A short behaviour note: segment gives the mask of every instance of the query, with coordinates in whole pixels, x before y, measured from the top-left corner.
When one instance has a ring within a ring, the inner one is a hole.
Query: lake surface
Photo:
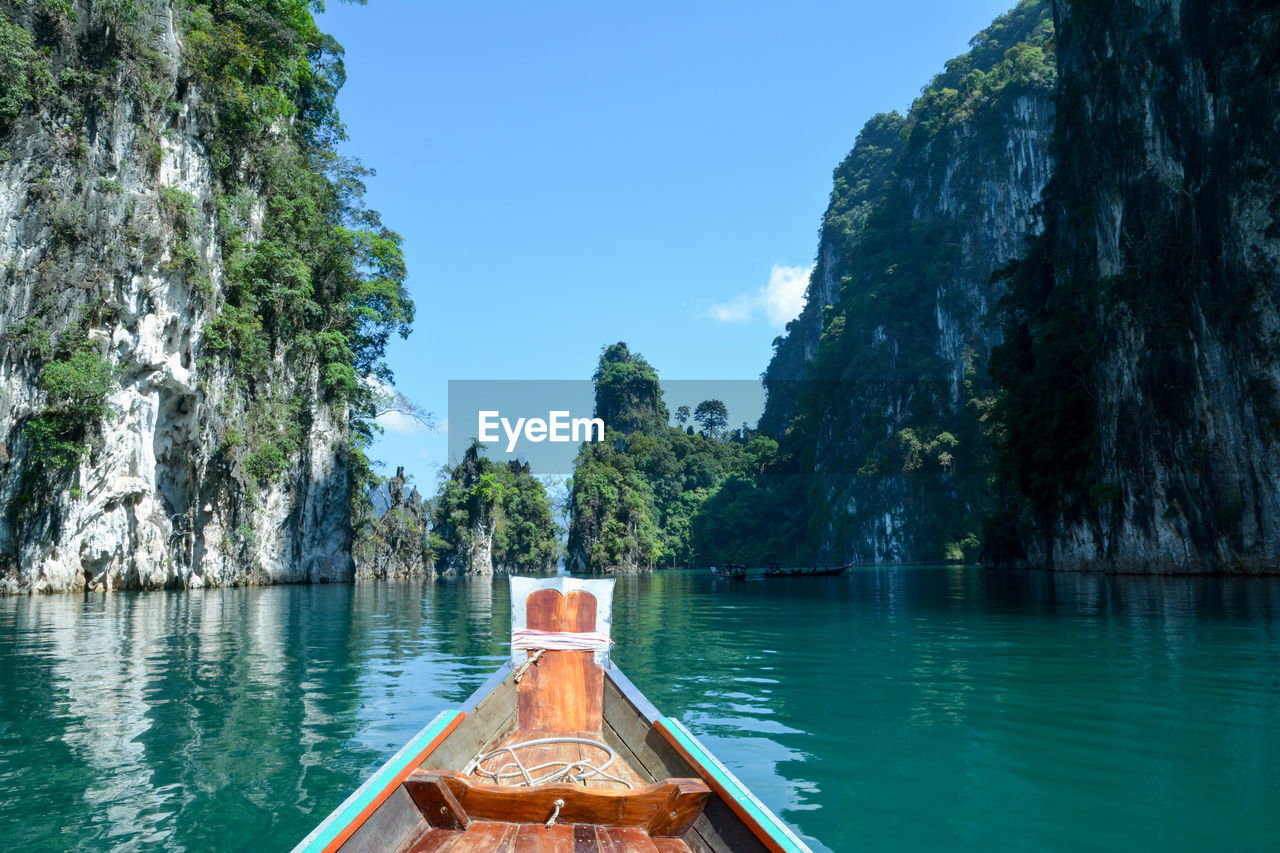
[[[962,567],[857,570],[847,577],[732,581],[684,571],[618,579],[615,603],[615,660],[660,709],[683,720],[760,798],[820,850],[1275,850],[1280,833],[1280,579],[1142,578],[987,573]],[[0,835],[6,849],[30,851],[184,851],[287,850],[441,709],[456,706],[505,658],[509,627],[507,579],[476,580],[0,599]]]

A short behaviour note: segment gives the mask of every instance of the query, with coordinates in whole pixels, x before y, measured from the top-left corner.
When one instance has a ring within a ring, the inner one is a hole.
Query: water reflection
[[[1078,575],[998,574],[951,568],[861,570],[844,577],[726,581],[687,571],[618,579],[614,612],[615,660],[662,711],[680,718],[771,807],[785,815],[819,850],[892,849],[1267,848],[1280,830],[1280,741],[1280,581],[1254,578],[1110,578]],[[460,703],[506,657],[510,602],[506,580],[456,581],[0,599],[0,833],[10,850],[242,850],[288,847],[439,710]]]

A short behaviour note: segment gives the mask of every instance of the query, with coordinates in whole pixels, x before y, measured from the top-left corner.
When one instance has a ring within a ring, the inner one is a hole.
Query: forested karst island
[[[946,561],[1128,572],[1270,572],[1276,569],[1274,426],[1280,364],[1274,344],[1278,208],[1268,165],[1280,161],[1274,133],[1276,68],[1264,62],[1278,19],[1224,3],[1145,9],[1028,1],[997,20],[928,84],[907,113],[874,116],[837,170],[804,309],[779,338],[764,377],[769,398],[759,434],[778,448],[760,468],[709,484],[696,505],[733,507],[716,518],[718,531],[736,530],[728,550],[703,547],[715,560],[922,563]],[[609,512],[595,499],[584,514],[601,531],[608,516],[630,532],[607,564],[628,571],[661,541],[683,541],[685,523],[661,496],[665,478],[638,444],[638,486],[621,477]],[[597,479],[599,448],[580,461],[580,470]],[[646,484],[653,493],[648,515],[633,510]]]
[[[0,583],[8,591],[223,585],[352,579],[352,516],[359,511],[371,471],[364,451],[389,372],[383,359],[388,336],[408,333],[415,312],[406,292],[400,238],[362,203],[364,169],[337,153],[344,132],[333,103],[344,76],[341,46],[319,31],[305,3],[164,1],[14,2],[0,4],[0,259],[4,298],[0,310],[0,511]]]
[[[610,440],[582,446],[569,487],[567,530],[559,530],[541,472],[488,462],[479,446],[449,466],[432,498],[378,475],[368,454],[379,414],[401,405],[385,355],[390,338],[409,334],[414,317],[400,237],[363,203],[365,168],[340,153],[345,134],[334,103],[345,76],[342,48],[315,24],[316,3],[182,0],[5,0],[0,3],[0,387],[0,588],[7,592],[240,585],[554,569],[625,573],[714,562],[963,563],[1125,572],[1272,572],[1276,566],[1280,365],[1274,339],[1278,263],[1276,12],[1230,1],[1146,5],[1025,0],[997,19],[927,83],[908,111],[872,116],[835,172],[803,311],[776,340],[763,374],[768,403],[758,426],[729,430],[714,411],[667,412],[656,370],[624,343],[605,345],[593,379]]]

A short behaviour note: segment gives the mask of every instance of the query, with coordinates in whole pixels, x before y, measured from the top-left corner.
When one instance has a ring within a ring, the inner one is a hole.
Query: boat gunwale
[[[331,853],[341,848],[372,814],[376,812],[403,782],[457,727],[467,715],[465,711],[454,709],[445,709],[438,714],[323,820],[318,826],[293,848],[292,853]],[[357,805],[361,808],[331,834],[330,830]],[[411,751],[415,748],[420,748],[416,755]],[[425,748],[419,745],[427,739]]]
[[[777,853],[812,853],[810,848],[730,771],[677,719],[663,714],[615,664],[605,671],[605,675],[637,712],[643,716],[716,792],[757,837]],[[695,752],[706,758],[704,763]]]
[[[481,702],[503,682],[512,669],[512,665],[509,660],[504,662],[497,670],[489,675],[486,680],[457,708],[465,713],[469,713],[477,708]]]

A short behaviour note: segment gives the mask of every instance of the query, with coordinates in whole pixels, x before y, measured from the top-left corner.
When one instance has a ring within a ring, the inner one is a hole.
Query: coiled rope
[[[585,785],[588,780],[597,777],[632,788],[631,782],[605,772],[616,760],[616,752],[604,743],[584,738],[568,737],[546,737],[500,747],[481,754],[472,759],[464,769],[464,775],[474,774],[490,778],[497,785],[503,785],[505,780],[519,780],[515,784],[519,786],[535,786],[560,782],[576,782]],[[598,749],[607,754],[607,760],[598,766],[585,759],[570,761],[559,760],[528,767],[520,760],[516,751],[553,744],[577,744]],[[496,767],[486,766],[486,762],[507,754],[511,760]],[[538,775],[549,768],[555,768],[543,775]]]

